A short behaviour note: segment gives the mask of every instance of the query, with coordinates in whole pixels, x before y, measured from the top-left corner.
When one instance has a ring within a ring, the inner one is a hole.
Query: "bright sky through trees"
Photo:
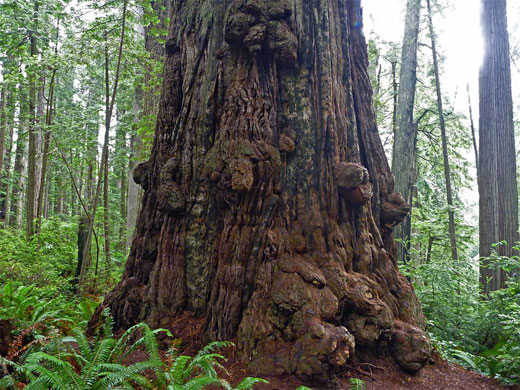
[[[464,113],[467,109],[466,84],[469,83],[472,94],[472,100],[475,106],[474,111],[478,113],[478,73],[483,53],[482,40],[480,28],[480,2],[476,0],[454,0],[442,11],[443,15],[438,15],[434,18],[435,28],[438,35],[438,49],[444,57],[442,82],[445,93],[452,101],[457,92],[456,104],[455,108]],[[401,45],[403,32],[403,24],[405,0],[363,0],[365,28],[365,34],[369,37],[372,33],[387,41],[395,42]],[[443,0],[441,1],[443,8],[447,2]],[[426,24],[423,23],[422,30],[426,29]],[[420,50],[430,50],[423,46]]]

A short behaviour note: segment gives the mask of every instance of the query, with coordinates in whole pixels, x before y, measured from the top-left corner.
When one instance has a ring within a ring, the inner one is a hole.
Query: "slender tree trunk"
[[[121,252],[126,254],[127,250],[127,202],[128,196],[127,192],[128,186],[127,180],[128,168],[128,154],[127,135],[123,127],[119,126],[116,131],[116,151],[119,155],[119,161],[117,165],[118,166],[113,169],[117,171],[118,179],[119,201],[119,211],[120,215],[119,224],[119,232],[118,247],[121,251]]]
[[[104,211],[103,215],[104,227],[104,244],[105,266],[105,274],[108,281],[108,278],[111,267],[110,240],[110,221],[109,198],[109,171],[108,167],[109,155],[109,134],[110,126],[108,116],[113,114],[110,111],[110,98],[109,75],[108,37],[106,34],[105,39],[105,116],[106,114],[105,123],[106,128],[105,131],[105,136],[103,148],[104,160],[102,157],[102,162],[100,165],[100,178],[101,176],[101,169],[103,172],[104,182],[103,193],[103,197]]]
[[[44,197],[43,208],[43,216],[45,219],[49,218],[50,200],[50,196],[49,196],[51,188],[52,178],[52,164],[49,164],[47,171],[46,177],[47,177],[46,181]]]
[[[6,149],[5,145],[7,129],[7,92],[7,88],[5,85],[1,88],[0,95],[0,155],[0,189],[3,182],[3,173],[5,153],[5,149]]]
[[[112,267],[111,262],[111,255],[110,232],[110,215],[109,192],[109,176],[108,159],[107,159],[104,166],[103,171],[104,180],[103,193],[103,201],[104,211],[103,215],[104,227],[104,244],[105,266],[105,275],[108,280]]]
[[[140,87],[137,88],[134,95],[134,104],[133,108],[135,121],[137,124],[141,118],[144,118],[146,123],[155,123],[159,106],[160,89],[154,82],[157,64],[164,64],[165,49],[162,39],[149,31],[153,28],[167,29],[166,21],[168,17],[171,2],[166,0],[151,1],[151,8],[158,18],[159,22],[154,26],[146,26],[143,31],[145,42],[145,48],[149,54],[152,64],[144,70],[144,90]],[[140,186],[132,180],[128,180],[127,216],[128,246],[129,246],[134,235],[139,209],[143,192]],[[149,154],[149,150],[145,150],[141,136],[138,134],[133,134],[131,140],[131,153],[132,155],[129,166],[129,178],[132,174],[133,170],[138,163],[143,161]]]
[[[133,180],[128,179],[127,200],[127,211],[126,215],[128,240],[126,245],[129,247],[133,239],[140,205],[143,192],[142,188]],[[141,154],[143,154],[141,137],[137,133],[133,133],[130,139],[130,154],[128,172],[132,175],[135,167],[140,159]],[[134,123],[136,126],[141,116],[143,95],[143,92],[141,88],[137,88],[134,93],[133,107]]]
[[[15,112],[13,103],[13,108],[11,111],[10,119],[8,127],[9,127],[9,145],[7,151],[7,159],[5,167],[6,174],[4,176],[7,178],[2,182],[5,183],[5,198],[4,207],[5,217],[3,227],[8,228],[10,223],[11,209],[11,199],[12,177],[12,161],[14,141],[14,116]]]
[[[48,174],[47,170],[52,134],[50,127],[52,124],[54,94],[54,87],[55,71],[53,71],[49,89],[49,95],[45,118],[45,132],[43,149],[42,162],[39,191],[36,216],[37,222],[37,234],[39,234],[41,230],[41,223],[44,201],[44,191],[46,187],[46,179]]]
[[[49,94],[46,108],[44,132],[45,131],[42,157],[41,176],[37,206],[36,218],[38,223],[37,228],[37,233],[40,234],[41,228],[41,220],[44,208],[44,192],[49,189],[45,182],[48,174],[47,170],[52,134],[50,127],[52,125],[54,104],[54,93],[56,73],[56,67],[52,71],[49,88]],[[59,35],[59,20],[58,18],[56,29],[55,50],[54,54],[57,58]]]
[[[237,340],[237,356],[260,374],[287,373],[324,382],[332,379],[336,370],[344,370],[351,355],[368,360],[389,352],[403,369],[416,372],[426,363],[430,349],[420,308],[412,288],[396,267],[391,229],[410,210],[400,195],[393,192],[393,179],[379,138],[373,109],[366,46],[362,31],[360,2],[347,0],[245,1],[175,1],[166,48],[165,76],[151,159],[135,168],[134,177],[145,190],[136,234],[121,282],[98,309],[90,324],[92,328],[108,305],[118,328],[144,319],[153,325],[171,326],[173,322],[196,317],[202,339]]]
[[[508,243],[497,247],[498,254],[502,256],[510,256],[514,254],[512,245],[519,241],[518,228],[518,196],[516,170],[516,162],[509,48],[509,41],[507,29],[506,0],[496,0],[494,1],[482,1],[482,21],[485,50],[483,64],[480,70],[479,87],[479,161],[478,172],[480,201],[479,206],[479,217],[480,257],[485,258],[491,254],[491,246],[495,243],[503,241]],[[505,287],[506,274],[503,270],[480,267],[481,281],[487,293]]]
[[[472,136],[472,140],[474,149],[476,165],[477,169],[477,183],[478,181],[478,169],[479,163],[478,154],[478,150],[476,138],[473,118],[471,101],[469,88],[469,84],[467,84],[467,89],[468,103],[469,113],[470,125]]]
[[[394,141],[392,165],[392,169],[395,179],[395,191],[401,193],[405,201],[412,207],[413,201],[413,189],[415,185],[415,168],[417,133],[417,128],[414,124],[413,118],[416,83],[417,51],[421,4],[421,0],[407,0],[405,20],[405,29],[402,47],[397,109],[397,124],[394,136]],[[402,224],[395,227],[394,236],[397,240],[397,260],[409,261],[409,255],[407,248],[410,242],[411,230],[411,215],[406,215]]]
[[[391,62],[392,82],[393,105],[392,120],[392,132],[394,135],[394,139],[395,139],[397,124],[397,111],[398,91],[398,87],[396,77],[396,72],[397,60],[396,62],[395,60]]]
[[[100,195],[103,168],[108,164],[108,152],[109,136],[112,113],[113,112],[119,79],[125,30],[126,18],[126,13],[128,1],[125,0],[123,5],[122,24],[116,73],[115,72],[114,84],[110,104],[106,105],[107,109],[105,115],[105,132],[101,160],[99,166],[97,185],[93,200],[92,210],[86,242],[83,259],[88,259],[88,253],[90,253],[90,243],[92,238],[95,220],[98,199]],[[83,261],[79,277],[79,287],[81,287],[85,277],[87,268],[89,264],[85,261]],[[105,54],[106,67],[105,72],[105,76],[108,83],[108,49],[106,49]]]
[[[13,197],[12,208],[12,215],[14,219],[11,225],[19,229],[21,227],[23,219],[23,202],[25,178],[25,168],[26,161],[25,156],[25,152],[27,140],[27,134],[23,130],[27,128],[28,106],[26,103],[27,95],[23,91],[20,95],[20,109],[15,156],[14,169]]]
[[[29,137],[28,163],[27,194],[26,236],[29,238],[33,235],[34,231],[35,207],[37,193],[36,172],[37,146],[37,98],[36,75],[36,69],[32,67],[29,70]],[[37,54],[37,46],[36,27],[38,20],[38,12],[39,4],[37,0],[34,2],[33,27],[34,30],[30,32],[30,55],[33,59]]]
[[[439,73],[434,31],[431,10],[430,0],[427,0],[428,15],[429,23],[429,29],[431,38],[431,42],[435,80],[437,99],[437,107],[439,118],[443,156],[444,169],[449,222],[449,230],[451,253],[452,260],[458,260],[457,250],[455,226],[454,209],[451,182],[451,176],[449,162],[447,143],[445,124],[443,109],[441,89],[440,84]]]

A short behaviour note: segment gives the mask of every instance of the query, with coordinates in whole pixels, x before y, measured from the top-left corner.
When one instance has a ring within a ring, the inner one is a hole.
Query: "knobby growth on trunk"
[[[173,1],[172,18],[166,48],[164,81],[151,159],[135,168],[134,178],[145,190],[136,234],[122,280],[107,297],[90,322],[93,329],[104,307],[109,306],[119,328],[143,320],[155,326],[167,326],[188,311],[202,320],[201,339],[238,340],[239,355],[256,373],[289,373],[326,382],[352,358],[366,361],[390,353],[404,370],[417,371],[427,362],[430,351],[421,310],[410,283],[398,272],[391,230],[410,210],[400,194],[393,192],[393,180],[377,131],[368,74],[366,45],[361,29],[361,9],[358,1],[336,0],[236,0],[226,4],[217,0]]]

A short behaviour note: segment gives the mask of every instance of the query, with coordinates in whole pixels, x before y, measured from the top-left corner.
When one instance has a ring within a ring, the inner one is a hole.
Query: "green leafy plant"
[[[15,363],[4,359],[3,363],[15,367],[15,376],[28,382],[26,389],[57,389],[100,390],[115,388],[132,389],[134,384],[146,388],[153,388],[150,380],[141,374],[148,369],[159,370],[163,365],[159,355],[156,335],[164,329],[151,330],[148,325],[141,323],[129,328],[117,341],[113,334],[113,321],[109,314],[105,312],[105,322],[103,328],[103,335],[91,344],[82,329],[77,328],[73,330],[73,336],[59,337],[45,347],[45,351],[32,352],[22,359],[22,363]],[[144,347],[148,354],[148,360],[138,362],[128,365],[124,365],[125,359],[139,347]],[[2,385],[6,385],[16,383],[13,376],[3,380]],[[140,334],[136,342],[129,341]]]
[[[356,378],[350,378],[349,382],[351,385],[350,389],[353,390],[366,390],[366,384],[363,380]]]
[[[214,351],[234,345],[230,342],[217,341],[208,344],[193,357],[182,355],[177,355],[177,349],[173,347],[168,351],[168,362],[166,370],[159,374],[156,382],[159,386],[166,385],[166,390],[192,390],[205,389],[211,385],[222,387],[228,390],[247,390],[252,388],[258,383],[269,383],[265,380],[260,378],[247,377],[240,382],[236,387],[232,387],[226,380],[220,378],[217,371],[219,370],[227,374],[226,370],[220,362],[225,360],[224,356]]]

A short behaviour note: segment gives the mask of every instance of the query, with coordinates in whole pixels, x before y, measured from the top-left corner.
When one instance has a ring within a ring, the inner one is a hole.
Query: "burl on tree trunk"
[[[429,360],[430,348],[420,307],[410,283],[397,271],[391,230],[409,210],[400,195],[393,192],[393,179],[378,135],[372,103],[372,93],[367,72],[367,50],[361,28],[361,9],[358,0],[175,0],[168,41],[163,88],[151,159],[134,170],[134,178],[145,190],[136,236],[122,280],[100,306],[90,325],[94,325],[103,307],[109,306],[119,328],[143,320],[155,326],[167,326],[187,310],[204,320],[202,339],[237,340],[239,355],[257,374],[286,373],[325,382],[353,356],[365,362],[388,352],[404,370],[417,371]]]

